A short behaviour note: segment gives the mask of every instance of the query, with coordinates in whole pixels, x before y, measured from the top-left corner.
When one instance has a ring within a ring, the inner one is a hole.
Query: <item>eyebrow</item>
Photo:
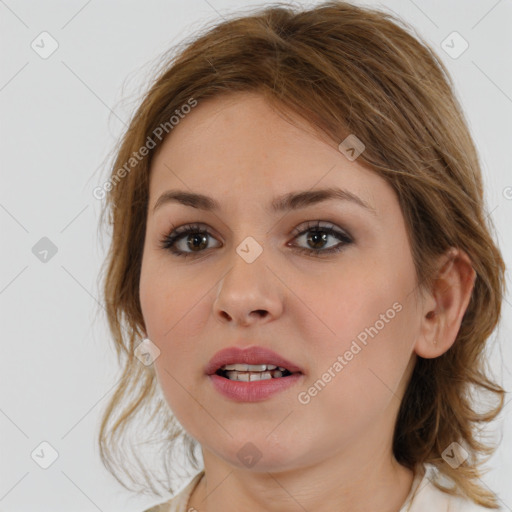
[[[291,211],[296,210],[330,200],[339,200],[352,202],[368,211],[374,215],[377,215],[375,208],[370,205],[358,196],[347,190],[336,187],[327,188],[287,193],[274,199],[270,205],[270,210],[275,213]],[[209,211],[219,211],[221,208],[219,202],[212,198],[202,194],[179,190],[170,190],[163,193],[156,202],[153,208],[153,213],[164,204],[172,203],[176,203],[202,210]]]

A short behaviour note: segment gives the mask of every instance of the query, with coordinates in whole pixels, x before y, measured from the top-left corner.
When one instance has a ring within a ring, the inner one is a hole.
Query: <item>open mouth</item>
[[[215,389],[226,398],[238,402],[257,402],[268,399],[276,393],[283,392],[301,381],[305,374],[296,367],[290,364],[290,369],[285,367],[266,363],[260,364],[230,363],[219,367],[209,375],[210,381]],[[283,364],[288,365],[283,360]]]
[[[215,374],[230,380],[237,381],[249,382],[274,379],[287,377],[291,375],[301,373],[299,372],[291,372],[285,368],[272,365],[240,365],[235,364],[231,365],[226,365],[218,369]]]

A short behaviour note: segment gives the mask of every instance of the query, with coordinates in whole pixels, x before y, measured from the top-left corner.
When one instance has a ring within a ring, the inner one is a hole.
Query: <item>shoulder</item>
[[[172,505],[173,499],[171,499],[166,502],[152,506],[152,507],[143,511],[144,512],[166,512],[170,510]]]
[[[201,478],[205,470],[202,470],[194,476],[189,482],[168,501],[155,505],[150,508],[143,511],[144,512],[186,512],[186,507],[193,490]]]
[[[437,512],[490,512],[491,509],[478,505],[468,498],[451,495],[443,491],[434,485],[436,477],[436,471],[434,467],[426,464],[423,476],[416,483],[417,489],[409,512],[430,512],[434,510]]]

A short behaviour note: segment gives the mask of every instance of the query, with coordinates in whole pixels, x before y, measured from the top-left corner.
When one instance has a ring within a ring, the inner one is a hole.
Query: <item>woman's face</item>
[[[383,179],[345,156],[336,145],[318,139],[305,124],[303,130],[281,118],[260,96],[252,93],[238,93],[201,102],[175,126],[152,162],[147,225],[140,282],[140,300],[148,338],[161,350],[153,365],[167,402],[184,429],[202,445],[203,453],[229,467],[248,467],[242,455],[255,455],[260,471],[304,466],[338,455],[364,461],[390,451],[395,418],[414,362],[414,345],[420,333],[420,312],[415,293],[416,285],[414,268],[404,220],[394,191]],[[271,349],[302,369],[302,375],[288,388],[266,398],[250,402],[231,399],[218,392],[204,368],[217,351],[231,346],[246,347],[256,345]],[[320,201],[292,201],[293,209],[273,210],[272,203],[288,195],[330,188],[344,189],[369,207],[339,197]],[[208,210],[174,201],[162,202],[154,209],[159,196],[173,189],[208,196],[219,205],[217,210]],[[162,240],[176,228],[194,225],[192,232],[183,234],[170,249],[162,247]],[[321,229],[333,228],[334,235]]]

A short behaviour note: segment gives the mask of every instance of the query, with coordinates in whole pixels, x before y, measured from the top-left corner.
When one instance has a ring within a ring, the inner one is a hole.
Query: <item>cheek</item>
[[[163,272],[147,267],[142,269],[140,284],[140,301],[148,337],[161,352],[154,362],[154,367],[159,386],[169,407],[180,424],[194,437],[198,411],[194,410],[192,397],[198,392],[195,388],[196,378],[191,378],[192,370],[197,373],[203,371],[197,356],[197,348],[189,341],[197,335],[193,334],[200,328],[194,320],[204,306],[200,299],[204,294],[204,290],[194,290],[190,281],[181,282],[175,272],[171,276],[169,269]]]
[[[398,406],[399,386],[411,354],[411,341],[414,336],[414,309],[405,301],[396,301],[397,295],[393,289],[383,287],[379,294],[374,287],[370,290],[356,287],[355,283],[350,289],[350,301],[344,297],[345,309],[341,310],[329,307],[329,300],[324,299],[323,319],[336,334],[318,336],[307,350],[312,356],[309,365],[311,371],[306,385],[301,390],[299,412],[303,413],[302,420],[311,426],[323,424],[326,440],[330,436],[340,436],[348,443],[353,433],[366,431],[381,418],[385,411]],[[324,448],[328,452],[330,448],[328,442]]]
[[[336,349],[349,345],[351,340],[371,326],[390,310],[387,316],[393,318],[396,311],[392,304],[401,301],[406,294],[407,280],[404,276],[399,276],[385,268],[385,263],[374,261],[360,261],[356,263],[346,262],[338,268],[333,267],[329,272],[324,274],[296,276],[292,279],[294,293],[300,300],[292,301],[294,309],[293,317],[301,322],[302,333],[316,334],[317,343]],[[307,335],[304,339],[312,339]]]
[[[205,322],[208,317],[208,298],[204,293],[210,288],[205,285],[204,277],[187,275],[168,265],[153,264],[147,259],[147,265],[142,267],[140,283],[140,301],[148,338],[160,349],[160,355],[155,361],[155,370],[165,392],[168,397],[179,397],[183,390],[182,386],[188,386],[198,375],[202,375],[203,361],[198,358],[198,348],[191,340],[202,339],[201,335],[206,329]]]
[[[387,391],[379,376],[393,390],[410,358],[412,347],[418,328],[418,314],[414,306],[412,290],[414,285],[413,268],[403,261],[401,273],[393,272],[397,264],[382,258],[380,261],[360,261],[358,265],[349,266],[327,279],[305,280],[303,285],[294,289],[302,300],[293,315],[298,321],[297,328],[307,342],[306,351],[313,356],[310,362],[311,382],[318,378],[326,382],[330,379],[328,373],[336,375],[326,387],[338,390],[332,394],[333,405],[342,395],[365,397],[374,390],[378,394],[380,388]],[[351,405],[359,407],[357,399]]]
[[[186,276],[168,261],[161,262],[154,258],[148,257],[143,263],[141,270],[140,285],[140,300],[142,312],[145,321],[148,337],[163,350],[171,339],[181,340],[185,331],[189,334],[194,324],[193,320],[197,310],[201,308],[201,300],[205,294],[204,283],[199,278],[190,273]]]

